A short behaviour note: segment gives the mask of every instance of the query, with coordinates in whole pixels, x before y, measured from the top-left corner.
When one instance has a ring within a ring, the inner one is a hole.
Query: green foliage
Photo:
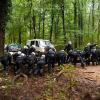
[[[53,42],[56,46],[58,49],[63,48],[65,38],[66,36],[66,42],[70,40],[72,41],[73,45],[77,44],[77,48],[82,48],[88,42],[94,42],[98,43],[100,42],[99,35],[100,32],[99,27],[100,27],[99,22],[100,17],[99,19],[100,12],[99,14],[100,6],[100,2],[97,0],[95,0],[94,5],[94,9],[92,0],[12,0],[12,11],[10,14],[10,18],[7,24],[6,31],[6,43],[17,42],[19,42],[20,41],[19,36],[21,33],[21,43],[24,44],[25,44],[27,39],[37,38],[41,38],[50,39],[51,37],[51,42]],[[62,10],[64,10],[65,31],[65,37],[64,35],[63,31]],[[76,14],[74,13],[75,11],[76,8]],[[61,8],[64,6],[64,9]],[[76,3],[76,7],[75,9],[75,5]]]

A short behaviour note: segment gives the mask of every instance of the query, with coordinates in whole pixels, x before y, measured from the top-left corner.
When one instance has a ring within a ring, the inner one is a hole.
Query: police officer
[[[87,44],[84,49],[85,55],[86,65],[89,65],[90,63],[90,62],[91,58],[90,60],[91,51],[94,46],[96,46],[96,44],[87,43]]]
[[[8,53],[11,54],[11,62],[9,70],[11,73],[15,74],[17,68],[16,64],[16,60],[17,58],[21,53],[21,51],[19,51],[15,53],[11,52]]]
[[[31,53],[36,51],[35,46],[36,45],[32,45],[29,49],[29,54],[31,54]]]
[[[67,56],[67,60],[65,61],[69,62],[70,56],[70,55],[73,50],[72,42],[70,41],[69,40],[67,45],[66,45],[64,50],[66,51],[68,55]]]
[[[65,63],[66,61],[66,54],[64,50],[61,50],[57,53],[57,57],[58,65],[59,67],[60,65]]]
[[[91,53],[91,49],[97,45],[95,44],[87,43],[87,44],[84,49],[85,52],[90,54]]]
[[[9,54],[5,54],[4,56],[0,57],[0,61],[3,66],[3,71],[6,73],[8,73],[9,66],[11,63],[11,55]]]
[[[22,70],[23,72],[23,69],[25,62],[26,55],[23,53],[21,53],[18,57],[17,55],[16,62],[16,70],[15,68],[16,74],[17,74],[21,72]]]
[[[37,59],[35,53],[33,51],[31,54],[26,57],[26,61],[25,61],[28,65],[28,70],[29,74],[32,74],[33,73],[33,69],[34,69],[36,62],[37,64]]]
[[[46,56],[46,61],[48,65],[48,71],[50,74],[51,70],[53,70],[53,69],[55,65],[56,57],[56,55],[55,50],[54,52],[51,48],[47,53]]]
[[[71,54],[71,60],[75,66],[76,65],[77,61],[80,61],[82,69],[83,67],[84,69],[84,61],[82,57],[81,51],[79,50],[75,51],[72,51]]]
[[[65,46],[64,50],[67,51],[68,54],[70,50],[73,50],[72,42],[70,41],[67,42],[69,43]]]
[[[9,45],[7,45],[6,50],[8,53],[9,51]]]
[[[45,65],[45,55],[43,55],[38,59],[36,69],[34,73],[35,74],[37,74],[42,75],[43,73],[43,69]]]
[[[26,54],[24,55],[29,55],[29,48],[26,46],[24,46],[23,50],[22,48],[22,53]]]

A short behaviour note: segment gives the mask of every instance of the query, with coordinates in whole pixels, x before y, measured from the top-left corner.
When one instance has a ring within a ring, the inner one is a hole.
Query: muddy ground
[[[31,76],[27,78],[20,77],[19,79],[14,82],[13,83],[14,76],[9,75],[5,76],[1,71],[0,76],[0,100],[100,100],[100,99],[99,97],[100,95],[100,66],[89,66],[84,69],[80,68],[79,66],[75,67],[71,65],[65,65],[58,68],[57,66],[54,71],[54,72],[50,74],[46,72],[43,76]],[[95,98],[99,98],[99,99],[97,99]],[[87,98],[89,99],[86,99]]]

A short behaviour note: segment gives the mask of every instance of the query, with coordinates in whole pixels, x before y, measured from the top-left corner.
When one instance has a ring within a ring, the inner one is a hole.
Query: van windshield
[[[48,41],[44,41],[47,46],[51,46],[51,43]]]
[[[40,41],[40,45],[44,47],[47,46],[51,46],[51,43],[48,41]]]
[[[35,41],[31,41],[31,46],[35,44]]]

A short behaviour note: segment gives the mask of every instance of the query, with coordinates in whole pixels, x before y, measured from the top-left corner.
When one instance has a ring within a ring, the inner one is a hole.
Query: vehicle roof
[[[12,44],[8,44],[11,45],[18,45],[15,43],[10,43]]]
[[[13,43],[8,45],[9,47],[12,46],[16,46],[21,47],[21,45],[19,44]]]
[[[38,39],[33,39],[29,40],[26,41],[48,41],[50,40]]]

